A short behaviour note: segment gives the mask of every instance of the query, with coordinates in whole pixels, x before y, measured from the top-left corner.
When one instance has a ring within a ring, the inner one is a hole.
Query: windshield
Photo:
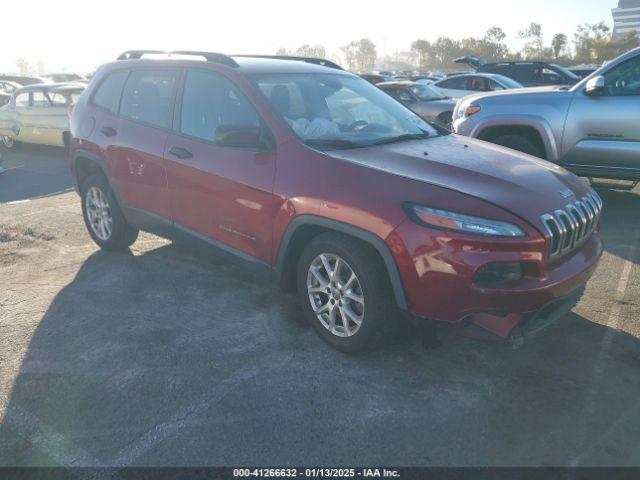
[[[411,111],[379,89],[360,78],[339,74],[290,74],[257,77],[254,81],[274,109],[286,122],[303,142],[310,146],[322,150],[364,147],[384,143],[424,138],[439,135],[436,130]]]
[[[424,101],[429,101],[440,100],[448,98],[434,88],[430,86],[424,84],[420,84],[409,87],[413,93],[419,100]]]
[[[522,84],[508,77],[501,75],[497,75],[495,78],[500,81],[503,85],[508,87],[509,88],[514,89],[519,88],[523,88]]]
[[[560,72],[567,77],[577,81],[581,79],[580,78],[572,72],[569,70],[559,65],[555,64],[550,64],[550,66],[554,68],[556,71]]]

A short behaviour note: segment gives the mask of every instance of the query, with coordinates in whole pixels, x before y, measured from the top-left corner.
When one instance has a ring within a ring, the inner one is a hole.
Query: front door
[[[266,262],[270,262],[272,222],[276,201],[273,194],[276,153],[269,146],[268,136],[259,116],[247,99],[226,77],[211,71],[191,70],[185,76],[181,108],[176,133],[169,136],[165,152],[167,163],[172,215],[177,228],[199,235]]]
[[[628,173],[640,174],[640,55],[615,67],[605,74],[605,87],[603,92],[596,96],[586,96],[583,89],[576,92],[567,117],[563,145],[564,158],[563,163],[578,172],[591,173],[594,177],[599,172],[624,176]]]

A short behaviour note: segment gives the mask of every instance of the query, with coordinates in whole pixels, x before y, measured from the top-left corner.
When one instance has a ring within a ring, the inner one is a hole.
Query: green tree
[[[16,66],[18,70],[21,75],[25,75],[28,74],[30,70],[30,66],[27,60],[23,58],[19,58],[16,62]]]
[[[448,37],[440,36],[432,46],[432,50],[433,66],[444,67],[450,67],[454,65],[453,60],[463,55],[463,50],[461,42]]]
[[[418,63],[417,61],[419,67],[424,67],[428,66],[431,56],[431,44],[428,40],[419,39],[414,41],[411,45],[411,51],[417,55]]]
[[[377,57],[376,45],[369,39],[364,38],[357,41],[353,41],[347,45],[342,47],[342,50],[345,56],[348,68],[353,71],[362,72],[371,71],[375,64]]]
[[[563,52],[566,48],[568,44],[568,36],[562,33],[557,33],[559,34],[555,34],[552,40],[552,48],[554,56],[556,60],[561,56]]]
[[[295,55],[300,56],[306,57],[325,58],[326,56],[326,49],[321,45],[317,45],[313,46],[306,44],[301,46],[295,51]]]
[[[533,60],[542,60],[550,56],[550,50],[544,48],[544,40],[542,27],[539,23],[532,22],[527,28],[519,33],[519,37],[526,41],[523,51],[523,54],[525,58]]]

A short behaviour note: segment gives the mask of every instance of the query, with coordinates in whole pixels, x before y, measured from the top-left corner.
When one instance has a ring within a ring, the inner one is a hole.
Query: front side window
[[[640,56],[623,63],[612,70],[605,75],[605,94],[612,96],[627,96],[640,95]]]
[[[260,117],[246,99],[233,85],[227,78],[213,72],[191,71],[186,75],[181,111],[180,132],[187,135],[206,141],[215,143],[223,130],[231,128],[250,129],[261,129]]]
[[[117,113],[123,87],[128,75],[128,71],[118,71],[108,75],[99,86],[94,95],[92,100],[94,104],[110,111],[113,113]]]
[[[290,74],[254,77],[254,82],[273,108],[292,129],[295,134],[307,145],[320,149],[359,148],[378,144],[437,136],[438,132],[425,121],[381,90],[360,78],[343,74]],[[300,94],[299,100],[294,99],[295,92]]]
[[[384,91],[385,91],[398,100],[402,102],[411,102],[414,100],[411,94],[407,89],[403,88],[385,88]]]
[[[443,95],[438,91],[434,88],[428,85],[418,84],[410,87],[411,92],[421,101],[425,101],[426,102],[440,100],[448,98]]]
[[[450,89],[462,90],[466,89],[466,83],[464,78],[460,77],[460,78],[454,77],[447,79],[438,83],[438,86],[443,88]]]
[[[157,70],[139,70],[131,73],[124,87],[120,109],[120,115],[136,121],[164,128],[170,128],[172,123],[173,98],[178,76],[177,71]]]

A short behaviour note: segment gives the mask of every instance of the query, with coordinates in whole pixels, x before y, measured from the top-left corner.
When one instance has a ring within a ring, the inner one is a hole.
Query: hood
[[[473,94],[463,97],[465,102],[470,102],[478,100],[493,99],[499,100],[504,99],[502,102],[518,102],[541,101],[547,98],[552,99],[556,99],[560,96],[572,97],[573,93],[564,87],[554,86],[542,86],[544,87],[522,88],[490,92],[482,92]]]
[[[512,213],[540,228],[539,216],[563,207],[571,201],[577,201],[574,197],[564,198],[561,192],[566,193],[568,189],[578,198],[585,196],[591,189],[576,176],[561,167],[543,160],[489,143],[452,134],[425,140],[404,142],[369,148],[333,151],[332,156],[397,175],[460,192],[486,201]]]

